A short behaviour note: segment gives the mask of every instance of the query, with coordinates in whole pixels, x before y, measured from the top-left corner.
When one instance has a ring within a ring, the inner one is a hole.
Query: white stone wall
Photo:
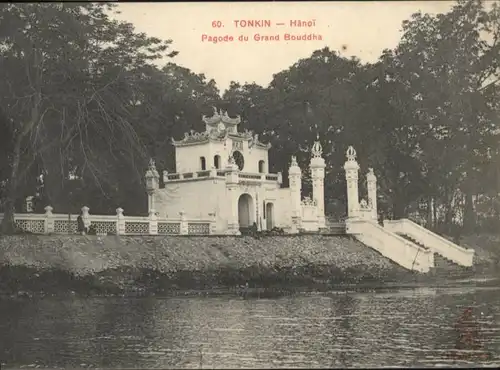
[[[194,145],[178,147],[176,149],[175,159],[176,161],[176,167],[175,172],[180,173],[194,172],[202,170],[201,165],[200,157],[205,157],[206,161],[206,169],[209,170],[213,162],[213,155],[212,158],[209,148],[209,144],[205,145]]]
[[[269,169],[268,160],[268,153],[267,149],[258,148],[254,147],[250,150],[247,142],[244,142],[242,154],[244,155],[245,161],[245,165],[242,172],[255,173],[259,173],[259,161],[263,160],[265,164],[264,167],[264,174],[269,172],[268,167]]]
[[[173,218],[179,217],[179,212],[184,211],[187,218],[209,218],[209,213],[221,214],[224,210],[226,191],[224,180],[204,179],[194,180],[174,182],[167,182],[165,188],[158,190],[155,195],[156,210],[160,217]]]
[[[209,159],[207,160],[209,164],[207,168],[212,168],[210,167],[215,166],[214,161],[214,157],[219,154],[220,158],[220,162],[219,169],[224,169],[227,165],[229,156],[231,152],[231,147],[228,142],[225,146],[223,142],[210,142],[208,146],[209,154]]]
[[[175,181],[166,183],[166,188],[157,190],[155,197],[156,211],[159,212],[159,216],[172,219],[179,217],[179,212],[184,211],[187,219],[202,219],[209,218],[209,213],[216,213],[217,233],[223,233],[227,230],[228,222],[231,212],[231,206],[229,196],[224,179],[204,179],[200,180]],[[237,199],[243,194],[247,193],[252,197],[254,213],[253,218],[259,227],[266,230],[266,220],[264,216],[264,202],[273,202],[274,226],[287,228],[291,223],[291,198],[290,189],[280,189],[279,184],[275,183],[238,184]],[[238,203],[233,205],[237,215],[238,209]]]
[[[282,228],[286,228],[291,227],[292,221],[293,212],[292,205],[292,194],[290,188],[280,188],[282,189],[277,189],[276,193],[277,199],[277,204],[275,209],[276,213],[276,226]]]
[[[231,138],[228,138],[225,144],[222,142],[212,142],[196,145],[182,146],[176,147],[176,167],[175,172],[181,173],[199,171],[201,170],[201,164],[200,157],[205,157],[207,171],[214,165],[214,156],[218,154],[221,158],[221,170],[227,166],[229,156],[233,149],[233,142]],[[265,174],[269,172],[268,153],[267,149],[255,147],[249,150],[247,141],[243,141],[242,149],[237,149],[243,154],[245,162],[243,172],[254,173],[259,173],[259,161],[263,160],[265,164],[264,169]]]

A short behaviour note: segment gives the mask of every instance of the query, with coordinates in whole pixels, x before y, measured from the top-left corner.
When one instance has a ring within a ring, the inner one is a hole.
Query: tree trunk
[[[427,220],[427,224],[426,224],[429,229],[431,229],[434,227],[433,220],[433,215],[432,211],[433,205],[432,197],[429,196],[427,199]]]
[[[436,230],[437,230],[438,226],[437,207],[437,202],[436,198],[433,198],[432,216],[433,218],[433,229]]]
[[[476,216],[474,211],[473,198],[472,194],[469,190],[466,195],[465,200],[465,205],[463,221],[463,232],[466,233],[472,233],[474,230],[476,226]]]
[[[17,195],[17,190],[18,176],[21,153],[21,148],[22,136],[17,134],[13,151],[13,156],[11,172],[7,189],[5,204],[4,217],[1,226],[1,230],[3,234],[10,234],[14,233],[16,229],[14,217],[15,211],[15,203]]]
[[[4,214],[4,219],[2,220],[1,229],[2,233],[7,234],[12,233],[16,230],[14,217],[15,209],[15,203],[17,196],[17,189],[19,173],[19,166],[21,159],[21,147],[23,139],[28,135],[40,118],[40,106],[42,101],[41,88],[41,69],[37,67],[41,67],[41,58],[40,51],[34,47],[34,64],[35,68],[38,68],[34,77],[33,78],[34,84],[30,85],[34,92],[33,97],[33,104],[31,107],[31,115],[30,120],[20,127],[18,132],[14,131],[15,141],[13,151],[13,155],[11,173],[7,190]],[[30,69],[27,64],[27,72],[28,80],[30,77]]]
[[[444,220],[443,231],[449,235],[452,229],[453,217],[453,207],[452,203],[453,199],[453,191],[449,187],[445,187],[445,194],[444,192],[445,204]]]

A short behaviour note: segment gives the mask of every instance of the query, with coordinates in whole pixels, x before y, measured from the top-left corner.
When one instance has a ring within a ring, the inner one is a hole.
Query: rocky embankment
[[[440,274],[433,273],[425,275],[409,272],[348,236],[332,236],[310,235],[265,237],[258,239],[251,237],[136,237],[60,235],[44,236],[26,235],[0,236],[0,294],[20,294],[74,292],[80,294],[129,294],[166,293],[185,290],[224,291],[238,289],[248,292],[252,290],[308,288],[341,288],[351,284],[362,285],[380,285],[390,282],[403,284],[429,281],[433,278],[456,274],[462,276],[464,269],[440,267]],[[478,266],[491,266],[492,254],[481,250],[478,254]],[[477,268],[464,270],[466,274],[477,273]]]

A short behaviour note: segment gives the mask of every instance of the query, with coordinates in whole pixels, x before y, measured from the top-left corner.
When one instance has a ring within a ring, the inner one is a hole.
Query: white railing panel
[[[125,216],[121,215],[89,215],[90,224],[98,235],[171,235],[208,235],[213,233],[215,229],[215,219],[197,219],[177,218],[171,219],[140,216]],[[41,234],[51,233],[62,234],[76,234],[78,227],[77,219],[78,215],[59,214],[45,213],[47,214],[22,213],[14,214],[14,220],[18,228],[30,233]],[[4,218],[4,214],[0,214],[0,221]]]

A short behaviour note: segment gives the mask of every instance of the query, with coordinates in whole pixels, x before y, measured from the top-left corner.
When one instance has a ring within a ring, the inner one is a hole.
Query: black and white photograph
[[[500,0],[456,0],[452,1],[192,2],[25,2],[0,4],[0,369],[184,369],[500,367]]]

